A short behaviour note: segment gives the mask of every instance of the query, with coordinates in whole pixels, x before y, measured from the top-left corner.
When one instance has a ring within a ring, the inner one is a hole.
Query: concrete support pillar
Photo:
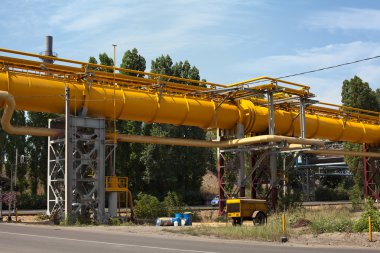
[[[117,192],[108,192],[108,212],[111,218],[112,217],[116,217],[117,215],[118,199]],[[111,176],[116,176],[116,145],[118,144],[114,143],[112,149],[109,160],[109,168],[108,175]]]

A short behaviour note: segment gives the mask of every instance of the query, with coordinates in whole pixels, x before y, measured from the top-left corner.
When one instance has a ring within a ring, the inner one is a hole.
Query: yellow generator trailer
[[[254,224],[264,224],[267,218],[268,208],[266,200],[254,199],[239,198],[235,199],[227,199],[226,203],[227,211],[227,218],[232,218],[232,225],[241,225],[244,220],[252,220]]]

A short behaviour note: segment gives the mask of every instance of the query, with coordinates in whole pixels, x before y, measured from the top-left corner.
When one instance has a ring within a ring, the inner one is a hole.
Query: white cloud
[[[380,31],[380,10],[372,9],[343,8],[340,9],[333,11],[326,11],[318,12],[306,20],[305,24],[312,27],[321,28],[325,28],[330,30],[334,30],[338,29],[345,30],[353,29],[358,30],[371,30]]]
[[[279,77],[335,65],[353,61],[372,56],[380,55],[380,43],[374,43],[357,41],[345,44],[333,44],[318,48],[313,48],[296,52],[294,55],[275,55],[251,60],[234,66],[234,71],[240,71],[241,76],[247,77],[268,75],[274,77]],[[341,87],[343,80],[352,78],[355,74],[370,84],[373,89],[380,88],[380,59],[375,59],[341,67],[313,73],[293,77],[285,79],[292,81],[311,86],[311,92],[315,93],[318,100],[340,104],[340,97]]]

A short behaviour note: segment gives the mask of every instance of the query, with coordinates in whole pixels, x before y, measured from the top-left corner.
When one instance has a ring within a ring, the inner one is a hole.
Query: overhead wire
[[[282,79],[297,76],[313,73],[322,71],[336,68],[349,65],[355,64],[357,63],[375,59],[380,58],[380,55],[376,55],[378,56],[369,57],[353,61],[339,64],[326,67],[324,67],[312,70],[301,72],[293,74],[277,77],[274,79]],[[267,80],[261,80],[257,81],[253,81],[252,83],[258,83],[267,82]]]

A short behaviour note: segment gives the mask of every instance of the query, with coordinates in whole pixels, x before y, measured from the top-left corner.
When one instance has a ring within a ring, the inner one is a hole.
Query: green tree
[[[112,58],[110,57],[105,53],[100,53],[99,56],[99,61],[101,65],[110,66],[114,66],[114,62]],[[106,72],[113,73],[113,70],[111,69],[109,69],[98,67],[99,68],[93,67],[88,68],[92,70],[102,71]],[[98,64],[98,62],[96,58],[92,56],[90,57],[89,58],[89,63],[96,64]]]
[[[138,54],[138,50],[135,48],[131,49],[133,50],[128,50],[124,53],[120,67],[122,68],[136,70],[141,71],[145,71],[146,67],[146,61],[144,57]],[[120,73],[127,75],[142,77],[145,76],[142,74],[131,73],[124,71],[120,71]]]
[[[349,80],[344,80],[342,88],[342,105],[347,106],[368,110],[379,111],[378,93],[372,90],[367,82],[363,82],[362,79],[357,76],[353,76],[355,77]],[[354,180],[355,184],[353,188],[350,193],[350,198],[353,202],[354,206],[361,202],[363,194],[362,192],[364,179],[363,172],[363,159],[360,157],[345,157],[345,161],[349,167],[354,176]],[[344,150],[363,151],[363,146],[360,144],[344,143]]]
[[[144,178],[150,187],[146,190],[162,199],[169,190],[181,195],[186,203],[195,203],[200,200],[200,187],[202,182],[202,178],[206,171],[207,167],[212,165],[208,163],[210,155],[212,155],[212,150],[208,149],[188,147],[150,144],[146,146],[142,154],[141,159],[144,163],[146,167],[145,176]],[[190,65],[188,61],[173,64],[171,57],[162,55],[152,62],[152,67],[151,72],[160,74],[171,75],[184,78],[199,80],[200,76],[197,68]],[[152,124],[150,135],[155,136],[180,138],[201,139],[206,139],[206,132],[200,128],[185,126],[174,126],[167,124]]]
[[[27,152],[30,158],[32,159],[28,159],[30,168],[29,172],[30,182],[30,187],[32,195],[37,195],[38,186],[42,185],[45,190],[47,186],[47,168],[48,160],[47,162],[48,146],[48,138],[44,137],[34,136],[30,136],[27,140]],[[28,116],[27,125],[33,127],[39,127],[48,128],[48,119],[56,118],[60,115],[50,113],[34,112],[28,112]]]
[[[4,164],[5,168],[6,177],[11,178],[11,173],[14,178],[16,159],[16,149],[18,150],[18,154],[25,154],[26,149],[25,144],[26,137],[22,135],[9,135],[1,130],[0,141],[2,145],[1,152],[1,160]],[[13,125],[23,126],[26,124],[25,113],[22,111],[14,111],[11,121]],[[18,185],[25,180],[25,175],[26,165],[17,167],[17,173]],[[21,190],[25,189],[23,186]]]
[[[342,103],[344,106],[348,106],[363,109],[375,111],[379,111],[379,106],[376,93],[372,90],[367,82],[363,82],[362,79],[357,76],[353,76],[355,77],[349,80],[344,80],[342,88]]]

